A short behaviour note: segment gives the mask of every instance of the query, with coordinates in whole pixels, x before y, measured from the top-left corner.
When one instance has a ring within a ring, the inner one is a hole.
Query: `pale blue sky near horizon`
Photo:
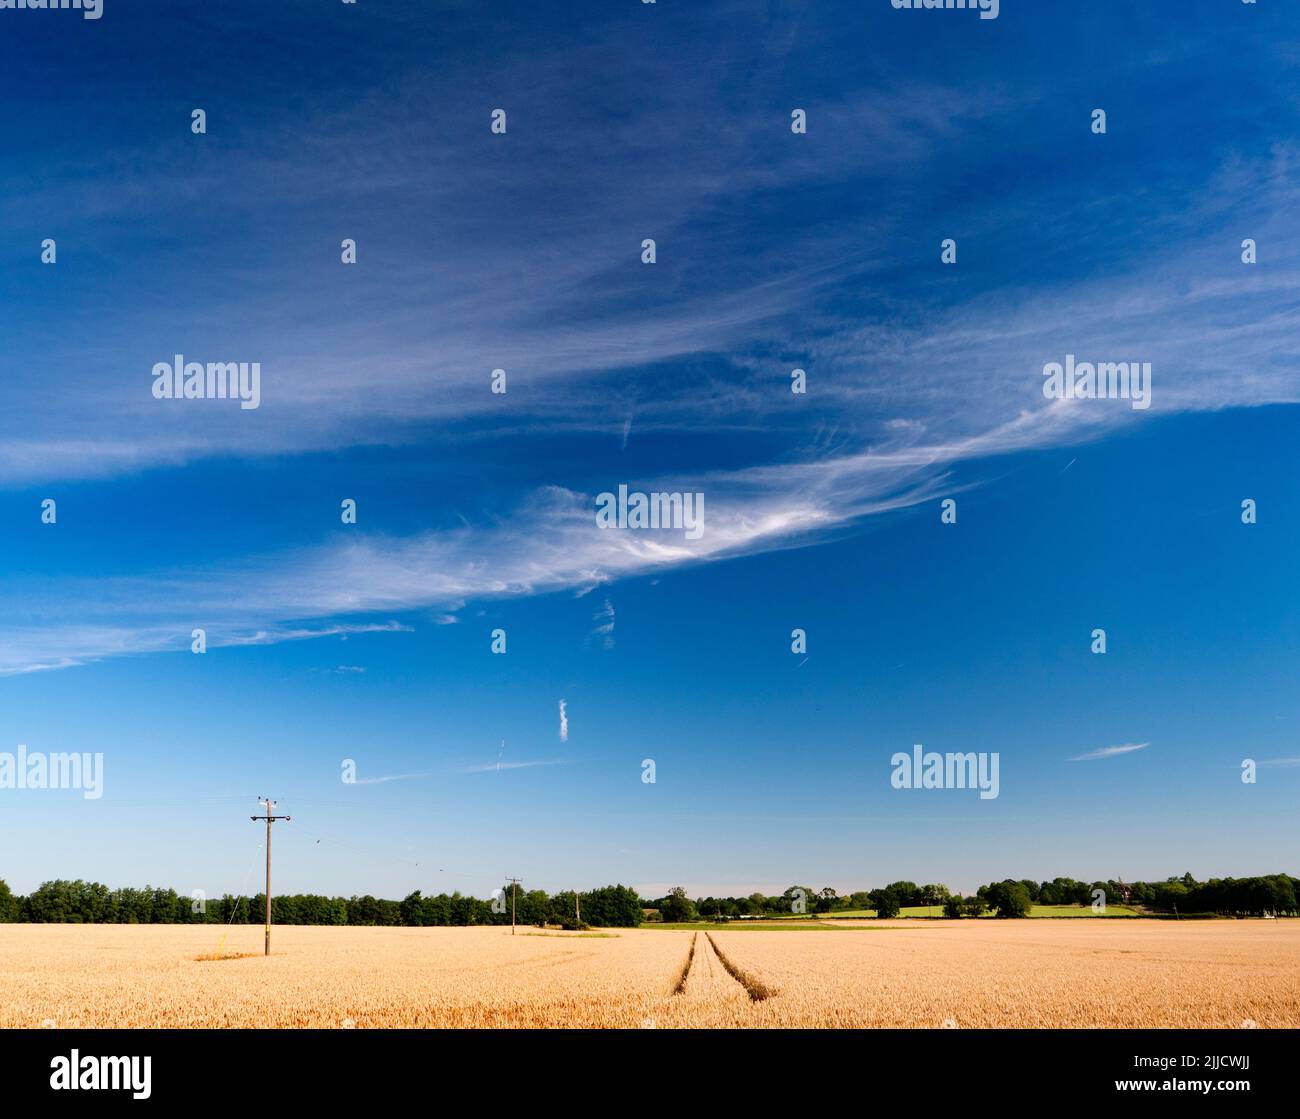
[[[53,12],[4,13],[11,103],[0,170],[0,750],[103,752],[104,792],[0,790],[0,876],[21,893],[54,876],[221,893],[258,887],[261,854],[255,797],[269,792],[294,819],[275,832],[277,891],[402,897],[412,889],[488,894],[510,874],[551,890],[621,881],[654,895],[680,883],[696,894],[938,881],[968,892],[990,879],[1297,873],[1300,448],[1297,12],[1200,0],[1169,15],[1116,2],[1057,9],[1003,2],[998,19],[859,4],[537,5],[114,5],[99,21]],[[703,538],[598,530],[593,496],[619,486],[704,492]],[[150,368],[174,356],[262,363],[262,406],[152,398]],[[1043,399],[1042,367],[1065,358],[1152,362],[1152,405]],[[1000,794],[891,788],[889,757],[913,747],[1000,754]],[[1240,781],[1243,758],[1263,762],[1255,785]],[[189,652],[192,627],[208,630],[208,653]],[[808,656],[791,654],[792,628],[808,631]],[[58,264],[39,263],[43,238],[58,240]],[[357,264],[339,262],[341,238],[357,239]],[[808,370],[808,394],[788,391],[794,367]],[[358,501],[358,524],[340,523],[341,499]],[[58,524],[39,523],[43,499],[58,500]],[[942,238],[957,239],[957,264],[940,264]],[[942,498],[957,499],[957,524],[940,524]],[[190,133],[192,108],[208,111],[207,135]],[[1093,628],[1106,628],[1107,655],[1089,653]],[[808,110],[807,135],[789,131],[794,107]]]

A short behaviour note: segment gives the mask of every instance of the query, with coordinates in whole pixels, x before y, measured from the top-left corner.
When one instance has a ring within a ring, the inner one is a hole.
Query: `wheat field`
[[[619,930],[597,937],[500,928],[368,928],[280,927],[274,931],[273,956],[263,958],[259,927],[165,926],[0,925],[0,1027],[614,1027],[1187,1027],[1300,1027],[1300,921],[882,922],[819,930]]]

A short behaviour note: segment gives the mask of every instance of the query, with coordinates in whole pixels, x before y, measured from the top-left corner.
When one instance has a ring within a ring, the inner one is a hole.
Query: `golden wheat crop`
[[[783,932],[716,932],[717,945],[739,966],[750,969],[782,993],[753,1006],[754,1026],[924,1027],[1237,1028],[1250,1022],[1260,1027],[1300,1026],[1300,921],[1078,921],[901,922],[875,929],[802,935],[797,951]]]
[[[276,928],[271,958],[261,957],[261,928],[241,925],[229,932],[219,960],[211,958],[225,930],[208,926],[94,926],[0,925],[0,1026],[109,1027],[526,1027],[829,1026],[1088,1027],[1300,1025],[1300,921],[1145,922],[1147,921],[881,922],[827,930],[621,930],[611,936],[511,935],[507,928]]]

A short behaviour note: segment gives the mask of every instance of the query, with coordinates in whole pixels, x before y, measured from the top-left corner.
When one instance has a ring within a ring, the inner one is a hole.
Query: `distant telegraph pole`
[[[266,820],[266,881],[265,896],[266,900],[265,919],[265,935],[264,954],[269,957],[271,937],[271,824],[278,820],[292,820],[290,815],[279,816],[272,814],[277,803],[267,798],[259,798],[259,803],[266,806],[266,816],[250,816],[252,821]]]
[[[511,883],[511,898],[512,936],[515,935],[515,906],[516,890],[517,886],[521,881],[520,879],[511,877],[506,880]]]

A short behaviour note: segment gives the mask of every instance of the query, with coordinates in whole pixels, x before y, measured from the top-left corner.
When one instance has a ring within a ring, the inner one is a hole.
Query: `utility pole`
[[[517,878],[508,877],[507,881],[511,883],[511,905],[512,927],[512,936],[515,935],[515,905],[516,889],[521,880]]]
[[[575,890],[575,917],[576,923],[580,926],[581,924],[580,909],[580,893]]]
[[[266,901],[265,918],[265,932],[264,955],[270,956],[271,927],[271,824],[278,820],[291,820],[291,815],[277,816],[272,813],[277,803],[267,798],[259,798],[259,804],[264,804],[266,808],[266,815],[249,817],[252,821],[266,820],[266,880],[265,897]]]

